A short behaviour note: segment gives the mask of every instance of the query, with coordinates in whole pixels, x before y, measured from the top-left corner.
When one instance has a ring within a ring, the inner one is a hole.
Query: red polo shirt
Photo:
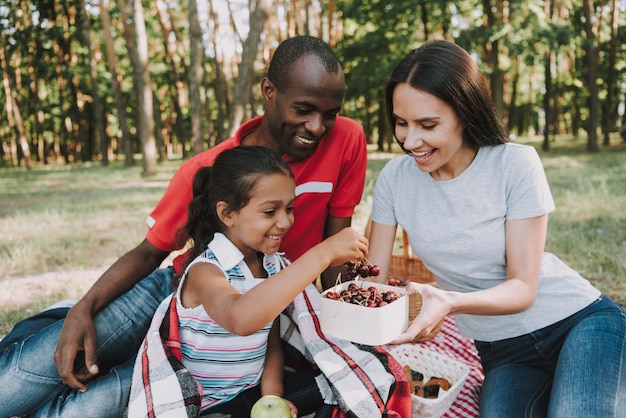
[[[351,217],[362,196],[367,162],[367,153],[365,136],[362,128],[356,121],[343,117],[338,117],[333,128],[320,142],[314,154],[306,159],[292,161],[287,155],[283,156],[294,173],[296,186],[296,199],[294,205],[295,222],[282,241],[281,248],[289,259],[294,260],[322,240],[327,217]],[[215,159],[223,150],[239,146],[243,138],[259,127],[262,117],[258,117],[243,124],[237,131],[233,137],[204,152],[200,153],[183,163],[172,179],[163,196],[146,220],[149,229],[146,238],[154,247],[170,252],[180,249],[176,242],[176,233],[187,222],[187,207],[192,198],[192,187],[194,176],[200,167],[212,165]],[[179,275],[184,259],[184,254],[174,259],[174,266]]]

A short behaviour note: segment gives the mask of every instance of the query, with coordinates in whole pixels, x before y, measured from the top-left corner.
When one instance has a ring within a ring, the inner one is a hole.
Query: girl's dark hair
[[[254,146],[241,146],[221,152],[217,157],[212,167],[203,167],[196,173],[193,183],[193,197],[188,207],[188,221],[184,228],[179,232],[184,241],[191,239],[193,244],[186,261],[186,265],[204,251],[216,232],[224,232],[225,227],[217,215],[216,208],[218,202],[223,201],[227,203],[230,211],[237,212],[249,203],[251,190],[268,174],[282,174],[294,178],[293,173],[278,153],[266,147]]]
[[[410,52],[395,68],[386,87],[386,105],[388,118],[393,130],[397,121],[393,113],[393,93],[397,84],[407,84],[414,88],[430,93],[451,106],[464,127],[464,139],[472,146],[476,148],[504,143],[509,141],[508,133],[497,113],[485,76],[471,57],[464,49],[452,42],[443,40],[429,40],[420,47]]]

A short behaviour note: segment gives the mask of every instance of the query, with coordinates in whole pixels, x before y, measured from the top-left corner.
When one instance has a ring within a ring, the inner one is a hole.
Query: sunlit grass
[[[23,169],[1,170],[0,193],[0,282],[10,276],[25,276],[53,271],[69,271],[77,269],[106,268],[120,256],[138,244],[145,236],[145,218],[161,196],[171,176],[180,164],[180,159],[160,164],[158,176],[146,180],[141,175],[141,167],[126,168],[116,163],[107,168],[94,163],[68,167],[48,166],[27,170]],[[610,149],[593,154],[586,153],[584,141],[560,138],[552,144],[552,151],[541,152],[540,139],[522,141],[539,149],[557,208],[550,216],[546,250],[555,253],[599,288],[620,302],[626,304],[626,148],[616,140]],[[41,298],[24,307],[0,307],[0,335],[7,332],[14,322],[59,299],[80,296],[84,290],[79,285],[73,288],[42,291]],[[371,209],[371,198],[376,178],[385,163],[401,154],[377,153],[371,147],[364,194],[354,216],[353,225],[360,230],[364,228]]]
[[[126,168],[119,166],[82,165],[70,167],[46,167],[29,170],[3,170],[0,185],[0,228],[2,235],[0,246],[0,277],[27,275],[76,267],[90,267],[110,264],[113,260],[138,243],[143,238],[146,229],[144,221],[146,216],[162,194],[167,182],[181,161],[164,163],[158,176],[147,180],[141,177],[141,168]]]

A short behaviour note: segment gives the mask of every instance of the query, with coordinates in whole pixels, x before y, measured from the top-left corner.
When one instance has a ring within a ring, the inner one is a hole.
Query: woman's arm
[[[541,261],[545,246],[548,215],[538,217],[512,221],[507,221],[505,226],[506,238],[506,249],[507,277],[505,282],[491,288],[475,292],[464,293],[454,292],[448,292],[449,298],[450,314],[464,313],[478,315],[502,315],[522,312],[529,308],[534,302],[536,297]]]
[[[368,279],[372,281],[384,282],[387,278],[392,254],[396,235],[397,226],[380,224],[373,221],[372,220],[368,239],[370,238],[368,254],[368,261],[373,265],[377,265],[380,269],[380,275]]]
[[[445,316],[451,314],[504,315],[522,312],[532,306],[536,298],[541,262],[545,246],[548,215],[512,221],[507,221],[505,227],[506,241],[507,278],[503,283],[488,289],[472,292],[458,292],[444,291],[435,287],[411,282],[407,287],[408,294],[420,293],[422,297],[422,307],[420,313],[410,325],[406,332],[400,335],[393,343],[401,343],[411,341],[416,337],[428,334]],[[371,255],[376,245],[372,233]]]

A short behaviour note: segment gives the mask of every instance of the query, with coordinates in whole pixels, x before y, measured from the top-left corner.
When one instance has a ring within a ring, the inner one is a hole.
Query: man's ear
[[[219,201],[216,206],[216,212],[219,219],[223,222],[225,226],[229,227],[233,226],[234,222],[233,216],[233,212],[227,203],[223,201]]]
[[[264,77],[261,83],[261,92],[263,96],[266,103],[274,100],[275,95],[277,91],[276,87],[273,84],[267,77]]]

